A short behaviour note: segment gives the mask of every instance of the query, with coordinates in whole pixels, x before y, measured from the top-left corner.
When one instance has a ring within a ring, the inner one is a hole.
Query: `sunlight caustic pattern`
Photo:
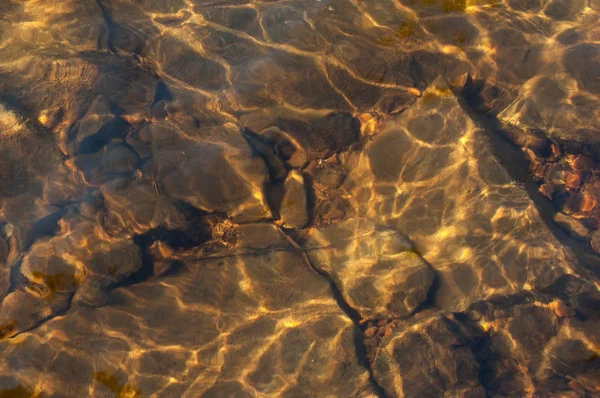
[[[228,0],[4,0],[0,8],[0,397],[180,397],[256,397],[593,396],[600,393],[599,287],[600,201],[600,113],[600,4],[594,0],[290,0],[276,1]]]

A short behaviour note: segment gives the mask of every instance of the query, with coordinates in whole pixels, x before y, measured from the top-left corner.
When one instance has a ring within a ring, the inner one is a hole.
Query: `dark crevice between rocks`
[[[141,55],[144,49],[144,43],[140,40],[136,41],[133,46],[131,42],[127,43],[127,39],[133,37],[137,37],[136,33],[125,27],[115,22],[111,10],[111,0],[96,0],[96,4],[100,10],[104,23],[104,27],[99,34],[97,42],[97,51],[104,53],[99,55],[106,55],[107,52],[120,58],[134,60],[139,66],[141,62]],[[90,54],[90,51],[82,51],[79,55]]]
[[[368,372],[371,386],[379,397],[387,397],[386,393],[375,377],[371,364],[369,349],[366,343],[366,337],[364,333],[369,320],[361,318],[360,313],[346,301],[339,287],[328,273],[314,267],[303,248],[298,242],[302,242],[305,237],[302,230],[292,229],[277,226],[294,248],[303,254],[309,268],[315,273],[328,281],[333,296],[338,306],[355,324],[354,333],[354,342],[355,350],[358,361]],[[257,134],[246,128],[244,135],[248,143],[252,148],[256,155],[262,158],[269,172],[270,178],[264,189],[268,204],[274,216],[278,219],[282,199],[284,194],[283,187],[288,169],[286,166],[286,173],[282,173],[280,164],[273,165],[272,161],[279,162],[277,151],[266,142]],[[434,279],[424,302],[405,318],[413,316],[417,313],[434,307],[437,293],[439,289],[440,279],[434,268],[429,264],[427,265],[434,271]],[[312,177],[307,173],[303,173],[305,194],[307,199],[307,210],[311,216],[307,226],[313,225],[315,215],[316,195],[313,184]],[[357,136],[356,140],[342,151],[334,152],[333,156],[347,151],[358,150],[365,144],[365,139],[361,139]],[[355,127],[355,131],[360,131],[360,127]]]
[[[520,292],[513,295],[505,295],[493,296],[488,299],[474,303],[466,311],[452,313],[453,320],[448,319],[453,330],[459,335],[465,337],[464,345],[470,349],[479,366],[478,380],[486,391],[488,396],[495,396],[503,393],[500,388],[497,369],[497,364],[506,359],[495,347],[490,332],[484,330],[477,324],[482,316],[502,316],[503,311],[509,312],[519,306],[530,305],[537,303],[548,304],[558,299],[568,306],[564,311],[574,311],[570,316],[581,321],[586,319],[577,307],[579,303],[586,302],[590,313],[595,311],[600,303],[600,299],[597,294],[590,296],[595,289],[591,284],[572,275],[565,275],[541,292]],[[510,375],[510,371],[504,375]],[[513,314],[518,315],[517,311]]]
[[[142,159],[142,158],[136,149],[129,143],[125,140],[124,140],[119,144],[130,151],[137,157],[136,164],[134,171],[141,168],[145,159]],[[131,175],[131,172],[124,172],[121,174],[130,175]]]
[[[22,249],[22,253],[27,253],[33,244],[39,239],[45,237],[55,236],[59,229],[59,222],[68,211],[68,207],[64,207],[53,213],[40,219],[32,226],[31,231],[26,238]],[[10,270],[10,286],[7,292],[9,294],[22,287],[30,281],[21,273],[22,257],[18,262],[13,265]]]
[[[39,220],[32,226],[30,234],[25,243],[23,247],[23,252],[27,252],[33,244],[39,239],[46,236],[54,236],[59,229],[59,222],[68,211],[68,207],[64,207],[49,215],[44,217]]]
[[[314,267],[306,255],[308,264],[314,272],[327,280],[330,286],[334,298],[339,307],[354,323],[354,344],[358,362],[369,372],[369,380],[377,395],[381,398],[387,397],[383,388],[376,379],[369,358],[367,346],[365,344],[364,326],[365,322],[361,317],[358,311],[349,304],[345,299],[341,291],[331,276],[328,273]]]
[[[251,149],[253,156],[260,157],[265,165],[269,174],[269,179],[263,187],[263,193],[267,199],[267,203],[274,213],[278,214],[278,207],[276,204],[276,198],[280,196],[282,197],[283,185],[286,176],[280,176],[281,172],[273,165],[265,150],[268,146],[261,138],[258,134],[248,128],[244,128],[242,135]]]
[[[258,134],[248,128],[244,128],[243,133],[244,138],[253,151],[253,155],[261,158],[267,168],[271,182],[284,181],[287,173],[287,169],[283,163],[280,165],[274,165],[272,160],[268,158],[270,154],[273,159],[279,159],[276,154],[275,150]],[[272,153],[268,153],[268,151],[272,151]],[[286,170],[282,170],[283,167]]]
[[[125,144],[125,139],[132,127],[122,116],[126,114],[125,110],[113,102],[109,102],[109,109],[113,116],[113,119],[101,126],[99,130],[93,134],[84,138],[78,145],[77,150],[77,154],[92,154],[98,151],[114,139],[121,139]],[[81,112],[78,119],[70,127],[66,136],[70,142],[76,139],[81,120],[88,111],[95,97],[89,99],[89,103]]]
[[[212,239],[212,229],[208,218],[213,215],[200,210],[184,202],[180,202],[175,205],[187,216],[189,221],[187,229],[177,230],[169,229],[163,226],[154,228],[142,234],[135,235],[132,239],[134,243],[138,246],[141,256],[141,265],[139,269],[124,280],[110,284],[106,290],[110,290],[143,282],[155,276],[173,275],[184,266],[182,263],[175,261],[172,262],[170,267],[159,275],[155,275],[154,257],[150,249],[155,242],[161,242],[175,250],[187,250],[201,246]]]
[[[429,84],[425,75],[422,64],[416,57],[412,56],[410,59],[409,77],[413,80],[413,87],[417,88],[422,91],[426,88]]]
[[[274,218],[276,219],[280,219],[280,215],[281,205],[285,193],[284,186],[284,180],[268,181],[263,188],[263,193],[265,196],[267,204],[269,207]]]
[[[385,391],[375,378],[369,359],[367,347],[364,342],[365,338],[363,331],[364,322],[358,311],[347,302],[338,286],[329,274],[315,267],[311,262],[305,251],[298,242],[302,239],[300,233],[294,229],[284,228],[276,224],[278,228],[286,237],[292,246],[302,254],[308,266],[314,273],[327,280],[334,298],[338,306],[354,323],[353,338],[358,363],[368,371],[370,384],[379,398],[386,397]],[[289,168],[278,156],[276,151],[257,134],[246,127],[243,135],[256,156],[260,156],[269,172],[270,177],[263,190],[269,206],[274,216],[278,218],[284,191],[283,187]],[[313,223],[316,198],[311,178],[307,173],[303,173],[305,194],[307,199],[307,209],[311,215],[306,227]],[[272,164],[270,157],[282,162],[281,166]],[[272,154],[265,153],[272,149]],[[283,174],[281,167],[286,168]]]
[[[376,378],[369,359],[367,348],[364,342],[365,337],[363,331],[357,326],[355,326],[354,335],[354,342],[356,353],[360,364],[365,368],[366,368],[369,374],[369,380],[372,387],[376,395],[380,398],[387,398],[388,396],[384,389]]]
[[[365,368],[369,374],[369,380],[378,397],[383,398],[387,397],[384,390],[375,378],[368,355],[368,350],[365,344],[364,327],[365,322],[361,317],[358,311],[349,304],[345,299],[341,291],[331,276],[327,273],[315,267],[311,262],[305,251],[296,241],[296,240],[289,231],[279,228],[282,233],[285,234],[288,240],[298,251],[302,253],[307,265],[315,273],[328,281],[333,296],[338,306],[354,324],[353,337],[355,351],[359,364]]]
[[[173,98],[171,92],[166,84],[161,80],[158,81],[155,91],[155,95],[152,103],[150,107],[150,109],[152,109],[156,103],[160,102],[161,101],[171,101]],[[196,119],[194,119],[195,121],[196,123]]]
[[[411,312],[406,318],[410,318],[419,313],[431,309],[436,309],[436,304],[435,306],[437,296],[441,283],[440,273],[428,262],[423,258],[421,254],[417,252],[416,254],[425,262],[433,274],[433,280],[429,289],[426,297],[424,301]]]
[[[354,322],[354,343],[356,355],[359,362],[369,373],[369,379],[379,398],[387,397],[383,388],[375,378],[369,357],[367,346],[365,345],[364,324],[363,320],[357,310],[351,306],[344,298],[342,293],[329,274],[317,269],[309,262],[310,265],[315,272],[324,278],[328,280],[333,296],[341,310]]]
[[[307,225],[305,227],[313,225],[315,218],[316,209],[317,197],[315,190],[312,176],[307,172],[303,172],[304,186],[305,193],[306,197],[306,209],[308,217]]]
[[[72,300],[74,296],[74,293],[70,293],[65,295],[66,296],[64,299],[66,302],[65,307],[58,311],[53,311],[52,314],[39,320],[32,325],[28,328],[21,330],[6,339],[12,339],[22,334],[30,332],[34,330],[56,317],[66,314],[71,308],[72,304]],[[2,339],[0,337],[0,342]]]
[[[486,396],[492,396],[493,386],[492,386],[494,371],[493,365],[495,360],[501,361],[501,357],[495,353],[492,344],[491,336],[476,326],[470,318],[464,313],[452,313],[453,320],[448,319],[448,324],[453,331],[459,335],[464,337],[463,345],[467,346],[472,354],[478,366],[477,379],[486,392]],[[468,330],[468,334],[463,332]]]
[[[331,277],[326,273],[317,269],[310,264],[314,271],[321,276],[327,279],[330,285],[332,293],[339,307],[353,322],[355,326],[353,338],[355,350],[358,361],[369,373],[369,380],[377,395],[381,398],[387,397],[384,390],[375,377],[368,354],[368,350],[365,342],[364,327],[364,323],[357,310],[352,307],[344,298],[342,293],[337,286]]]
[[[148,280],[155,276],[154,257],[150,249],[153,244],[158,241],[164,242],[171,247],[176,248],[181,248],[190,246],[191,239],[182,231],[170,230],[164,227],[157,227],[143,234],[136,235],[132,238],[133,242],[137,245],[140,251],[141,259],[141,265],[139,269],[123,280],[109,284],[105,290],[110,291],[122,287],[134,285]],[[174,273],[182,267],[174,262],[171,267],[162,273],[161,275]]]
[[[510,131],[515,129],[502,123],[495,115],[481,110],[480,88],[484,85],[480,82],[475,82],[469,77],[467,83],[463,89],[456,92],[458,101],[465,112],[481,129],[489,141],[493,155],[507,172],[512,179],[522,185],[539,212],[541,218],[553,235],[575,255],[586,272],[591,272],[600,277],[600,257],[585,244],[569,235],[554,222],[554,217],[558,211],[552,202],[540,193],[538,185],[529,172],[529,163],[519,146],[510,141]],[[518,132],[523,135],[527,132]]]
[[[280,209],[284,194],[284,185],[288,170],[283,168],[283,161],[281,165],[274,165],[269,156],[270,155],[274,158],[277,156],[273,150],[272,154],[266,153],[272,149],[258,134],[248,128],[244,128],[243,135],[244,138],[252,150],[254,156],[260,157],[267,168],[269,175],[269,179],[262,188],[267,203],[275,219],[279,219]]]
[[[154,265],[154,257],[150,249],[155,242],[161,242],[176,250],[186,250],[198,247],[209,241],[212,237],[211,221],[218,219],[222,216],[200,210],[185,202],[176,202],[176,206],[186,217],[189,221],[187,228],[180,230],[172,230],[161,226],[150,230],[142,234],[135,235],[132,240],[139,247],[141,258],[141,265],[139,269],[123,280],[106,285],[101,289],[107,293],[118,288],[132,285],[143,282],[153,277],[158,277],[162,278],[176,274],[184,267],[184,263],[176,260],[170,262],[170,266],[157,274]],[[57,233],[58,222],[69,209],[65,208],[38,221],[33,229],[37,234],[32,237],[28,249],[39,236],[53,236]],[[61,294],[64,305],[53,309],[52,314],[37,321],[33,325],[14,334],[9,338],[13,338],[19,335],[34,330],[53,318],[66,314],[72,308],[72,302],[75,292],[65,294]],[[11,285],[7,294],[19,289],[24,289],[32,283],[20,272],[23,259],[11,268]]]
[[[580,321],[585,321],[598,318],[597,312],[600,307],[600,295],[592,282],[579,278],[575,275],[565,274],[559,278],[550,285],[540,290],[541,294],[561,300],[564,304],[574,309],[575,313],[574,317]]]
[[[109,52],[116,53],[117,51],[114,46],[115,34],[115,30],[116,24],[114,23],[109,11],[105,4],[109,0],[96,0],[96,2],[101,11],[106,27],[107,31],[107,41],[106,45],[107,45]]]
[[[118,117],[102,126],[98,132],[83,139],[79,145],[79,154],[92,154],[98,151],[114,139],[125,139],[127,132],[131,126],[123,119]]]
[[[65,206],[58,211],[40,219],[34,224],[30,233],[25,242],[22,252],[27,253],[33,244],[39,239],[43,237],[51,237],[55,236],[59,229],[58,223],[64,216],[68,212],[69,208]],[[28,328],[21,330],[10,337],[11,339],[21,334],[29,332],[36,329],[46,322],[58,316],[66,314],[71,308],[73,298],[75,293],[60,293],[65,303],[58,311],[54,307],[52,314],[41,319]],[[31,286],[31,282],[21,271],[23,260],[22,256],[18,262],[13,265],[10,270],[10,285],[6,295],[10,294],[18,290],[25,290],[26,286]]]
[[[7,295],[27,285],[28,279],[21,273],[22,261],[22,257],[18,262],[13,265],[10,270],[10,285],[7,291],[6,295]]]
[[[492,385],[494,372],[494,362],[502,359],[499,355],[494,353],[494,349],[490,335],[477,327],[469,317],[464,313],[452,313],[454,320],[448,320],[448,325],[458,334],[465,337],[467,346],[471,352],[478,366],[478,370],[477,379],[486,392],[486,396],[493,396],[494,385]],[[468,330],[468,334],[463,332]]]

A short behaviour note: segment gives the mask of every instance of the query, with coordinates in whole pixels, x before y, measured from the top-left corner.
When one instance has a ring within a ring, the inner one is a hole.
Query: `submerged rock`
[[[82,384],[70,383],[72,390],[79,392],[88,388],[92,374],[87,368],[102,369],[103,374],[122,373],[121,384],[133,384],[146,395],[166,390],[173,396],[189,390],[194,395],[241,396],[259,394],[289,396],[308,396],[317,391],[334,396],[375,396],[368,372],[355,355],[355,341],[360,332],[338,305],[330,289],[329,281],[311,270],[301,253],[294,249],[275,225],[262,223],[239,226],[239,237],[235,246],[220,248],[204,258],[180,259],[184,263],[178,272],[167,273],[158,278],[107,292],[104,298],[95,296],[92,290],[79,297],[77,310],[52,320],[51,326],[55,333],[47,334],[44,326],[31,331],[29,336],[47,336],[44,352],[57,355],[65,348],[58,342],[86,342],[77,348],[77,356],[85,355],[85,367],[76,361],[65,361],[57,372],[80,375]],[[39,320],[39,315],[48,309],[45,303],[22,291],[5,300],[0,315],[0,339],[22,330],[27,320]],[[17,361],[40,345],[38,337],[25,339],[13,349],[5,351],[4,361]],[[124,361],[144,371],[139,378],[126,373],[112,362],[116,355],[123,356]],[[93,259],[98,271],[127,256],[123,253],[115,258],[111,254],[102,259]],[[186,371],[196,382],[177,387],[162,377],[180,377]],[[133,351],[133,341],[145,341],[150,345],[137,353]],[[194,354],[176,347],[181,341],[198,349]],[[32,369],[32,374],[39,375],[44,369]],[[126,332],[128,339],[114,338]],[[21,304],[26,304],[25,311],[18,312]],[[222,355],[219,362],[214,361],[215,355]]]
[[[20,270],[23,279],[20,288],[8,294],[0,306],[0,323],[14,321],[11,335],[28,329],[47,319],[62,313],[68,309],[75,294],[82,294],[78,290],[88,288],[93,283],[105,287],[112,283],[122,281],[141,267],[141,255],[137,246],[130,240],[110,240],[101,228],[84,219],[74,219],[61,222],[62,232],[53,238],[35,243],[24,258]]]
[[[278,128],[273,126],[265,129],[260,132],[260,136],[264,138],[265,142],[272,147],[275,154],[287,165],[292,168],[301,168],[307,163],[307,156],[304,149],[300,145],[299,143],[288,134]]]
[[[584,226],[582,222],[572,217],[566,215],[562,213],[558,212],[554,217],[554,221],[573,236],[578,238],[582,238],[584,239],[589,236],[590,230]]]
[[[6,223],[2,228],[2,231],[6,239],[10,239],[13,235],[15,229],[14,225],[10,223]]]
[[[288,174],[287,178],[283,185],[284,193],[281,204],[280,211],[281,219],[285,227],[294,228],[301,228],[306,227],[310,220],[309,210],[307,196],[307,189],[305,185],[305,180],[302,174],[296,170],[292,170]]]
[[[3,1],[0,9],[0,396],[185,396],[224,397],[527,396],[597,396],[599,390],[597,257],[590,249],[600,251],[599,159],[598,1],[405,0],[260,2],[211,0]],[[563,247],[550,218],[555,214],[543,195],[557,205],[556,222],[576,237]],[[526,160],[542,194],[536,193],[527,174]]]
[[[389,397],[415,396],[437,396],[447,394],[458,397],[485,397],[486,393],[479,380],[480,366],[469,346],[470,336],[462,331],[453,316],[434,317],[422,319],[419,323],[403,328],[396,328],[389,336],[384,338],[372,366],[374,375]]]
[[[393,230],[381,227],[367,221],[353,219],[349,219],[338,224],[327,227],[313,234],[305,245],[311,265],[330,276],[350,306],[356,309],[363,319],[376,319],[408,316],[425,301],[434,279],[434,272],[425,261],[415,253],[411,243],[407,238]]]

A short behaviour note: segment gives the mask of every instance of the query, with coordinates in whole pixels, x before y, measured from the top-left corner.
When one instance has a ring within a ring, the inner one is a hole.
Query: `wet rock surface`
[[[381,382],[388,396],[438,396],[444,393],[462,397],[482,397],[486,396],[484,388],[480,384],[478,377],[480,371],[478,362],[468,346],[468,336],[463,335],[452,317],[434,317],[430,319],[425,319],[415,327],[409,327],[405,330],[395,329],[385,340],[376,355],[374,361],[374,371],[377,377]],[[447,346],[454,346],[453,350],[446,350]],[[413,355],[405,355],[408,351]]]
[[[248,397],[595,396],[600,392],[598,271],[600,267],[598,105],[598,3],[581,1],[320,1],[262,2],[161,0],[27,1],[0,3],[0,396],[161,396]]]
[[[327,227],[313,234],[304,246],[312,266],[328,275],[340,290],[345,300],[351,307],[355,308],[363,319],[378,319],[407,317],[425,301],[434,279],[434,274],[429,265],[415,252],[409,239],[393,230],[382,227],[368,221],[349,219],[340,223]]]
[[[308,225],[310,218],[308,202],[308,194],[304,178],[299,172],[293,170],[288,175],[283,185],[284,192],[281,204],[280,211],[281,220],[286,228],[302,228]]]

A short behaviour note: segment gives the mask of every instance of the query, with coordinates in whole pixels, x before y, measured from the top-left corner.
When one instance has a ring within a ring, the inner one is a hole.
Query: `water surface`
[[[0,14],[0,397],[502,397],[590,397],[600,395],[600,206],[600,3],[596,0],[263,0],[2,0]]]

